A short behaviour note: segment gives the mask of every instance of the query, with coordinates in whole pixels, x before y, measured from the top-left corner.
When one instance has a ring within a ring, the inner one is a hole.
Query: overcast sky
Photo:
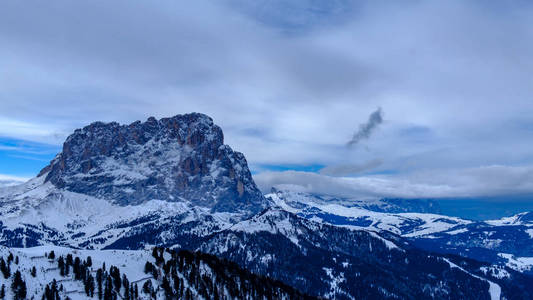
[[[241,0],[180,2],[176,1],[4,1],[0,2],[0,181],[34,176],[55,154],[66,136],[75,129],[97,120],[128,123],[151,116],[164,117],[196,111],[208,114],[223,128],[227,144],[245,154],[259,186],[265,190],[274,185],[296,185],[310,191],[359,196],[444,197],[533,194],[533,5],[528,1],[353,1],[348,0],[252,1]]]

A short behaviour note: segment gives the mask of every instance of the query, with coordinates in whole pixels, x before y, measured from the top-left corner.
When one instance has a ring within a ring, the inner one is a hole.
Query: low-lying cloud
[[[334,176],[341,176],[354,175],[366,171],[376,168],[383,164],[383,161],[380,159],[374,159],[361,164],[344,164],[328,166],[323,168],[319,171],[320,174]]]
[[[493,165],[474,168],[442,170],[438,172],[430,171],[424,171],[407,174],[388,176],[383,175],[352,177],[334,177],[317,173],[288,171],[284,172],[269,172],[257,174],[254,178],[258,186],[263,192],[267,192],[273,187],[342,197],[363,198],[397,197],[408,198],[442,198],[465,197],[489,197],[519,195],[533,195],[533,166],[525,166],[521,167],[511,166]]]

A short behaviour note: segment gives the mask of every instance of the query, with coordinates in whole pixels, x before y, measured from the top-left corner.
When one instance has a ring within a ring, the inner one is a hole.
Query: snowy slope
[[[347,228],[380,232],[391,232],[411,240],[418,247],[435,252],[456,254],[480,260],[507,266],[520,271],[533,271],[533,265],[530,257],[533,257],[533,213],[522,213],[511,217],[494,220],[479,222],[435,214],[425,213],[390,213],[368,210],[358,201],[350,201],[346,198],[342,201],[328,201],[331,197],[288,190],[275,190],[265,196],[282,209],[296,214],[304,218],[337,226]]]
[[[10,286],[14,272],[20,271],[27,288],[27,299],[40,299],[46,286],[54,280],[57,282],[60,297],[76,300],[97,298],[98,288],[96,282],[93,298],[87,296],[83,282],[74,278],[72,267],[69,274],[62,276],[58,267],[59,256],[65,257],[69,254],[83,262],[90,257],[93,264],[89,270],[94,278],[98,269],[108,271],[113,266],[118,268],[121,276],[126,276],[131,284],[136,285],[139,293],[139,299],[168,299],[165,294],[164,281],[169,279],[172,284],[171,292],[175,294],[169,298],[183,298],[185,294],[189,294],[194,299],[213,299],[213,288],[217,288],[219,295],[222,299],[270,299],[269,294],[275,292],[277,299],[303,299],[304,295],[292,288],[266,278],[258,277],[243,270],[234,264],[219,260],[214,257],[203,254],[196,254],[189,252],[177,252],[171,253],[160,249],[157,255],[163,257],[159,264],[152,251],[146,250],[76,250],[68,248],[48,246],[30,248],[12,248],[0,247],[0,255],[6,259],[11,253],[15,258],[10,264],[11,276],[7,279],[1,281],[6,285],[6,299],[10,299],[14,296]],[[144,292],[143,287],[149,281],[154,288],[154,296]],[[120,299],[125,299],[125,287],[121,286],[120,290],[113,288],[113,293],[118,293]],[[155,270],[151,270],[145,273],[145,265],[148,261]],[[46,257],[53,251],[56,256],[52,259]],[[181,288],[176,289],[175,280],[179,280]],[[36,270],[35,276],[31,275],[31,271],[34,266]]]
[[[148,277],[143,271],[144,265],[146,261],[155,261],[149,251],[139,250],[135,251],[117,250],[98,251],[94,250],[76,250],[67,248],[52,246],[40,246],[42,247],[24,248],[14,248],[0,247],[0,255],[5,258],[11,253],[15,256],[19,256],[19,264],[11,263],[11,271],[13,274],[16,270],[20,270],[25,281],[28,289],[27,297],[38,299],[42,296],[45,286],[50,283],[54,279],[64,286],[64,290],[60,295],[63,297],[67,296],[74,300],[79,299],[87,299],[82,282],[73,280],[73,275],[65,276],[61,276],[57,267],[57,257],[61,255],[65,256],[69,253],[84,260],[89,256],[92,258],[93,266],[101,266],[105,262],[108,267],[112,265],[119,267],[121,271],[127,275],[131,282],[142,280],[137,283],[142,283],[144,278]],[[54,251],[56,258],[55,260],[50,260],[43,255]],[[6,285],[7,299],[12,298],[12,292],[8,285]],[[30,276],[30,271],[34,265],[37,270],[36,277]],[[146,295],[141,299],[149,299]]]
[[[175,224],[178,216],[181,223],[185,224],[189,222],[196,221],[208,216],[210,227],[223,228],[230,226],[234,219],[243,219],[242,213],[211,212],[209,208],[194,206],[190,201],[172,202],[157,200],[148,201],[142,205],[133,205],[121,206],[110,203],[109,201],[82,194],[61,190],[49,183],[42,184],[43,176],[22,185],[3,189],[4,197],[0,196],[0,211],[2,228],[7,232],[15,232],[21,229],[30,230],[37,235],[36,241],[28,237],[20,238],[19,246],[33,246],[48,243],[86,248],[88,240],[95,240],[89,246],[93,248],[103,248],[112,243],[138,226],[147,226],[154,223],[161,223],[171,219]],[[5,244],[10,241],[14,243],[15,237],[4,234],[3,239]],[[209,234],[210,231],[203,232],[202,228],[190,228],[200,235]]]
[[[336,225],[350,227],[356,229],[369,229],[381,231],[387,231],[407,237],[415,237],[432,234],[438,232],[444,232],[458,225],[464,225],[472,223],[471,221],[458,218],[426,213],[388,213],[372,211],[362,208],[358,205],[354,206],[346,202],[342,204],[329,202],[310,194],[285,190],[265,195],[267,198],[272,200],[276,205],[283,209],[307,218]]]

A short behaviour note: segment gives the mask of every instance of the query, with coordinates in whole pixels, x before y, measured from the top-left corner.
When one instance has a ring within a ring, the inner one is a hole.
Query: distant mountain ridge
[[[299,194],[304,198],[312,198],[312,201],[316,203],[321,203],[338,204],[349,207],[356,207],[376,212],[393,213],[407,213],[411,212],[420,213],[425,213],[440,214],[441,210],[438,202],[432,199],[419,199],[397,198],[365,199],[342,197],[313,193],[307,193],[281,189],[272,186],[269,196],[275,194],[279,197],[284,197],[285,194],[290,195],[287,199],[283,199],[289,202]]]
[[[276,205],[301,217],[347,228],[374,230],[380,232],[391,232],[410,240],[413,245],[421,249],[437,253],[458,255],[496,264],[505,265],[517,270],[533,274],[533,212],[525,212],[509,217],[496,220],[477,221],[417,211],[423,211],[426,202],[422,201],[422,210],[417,204],[417,200],[404,207],[397,207],[396,202],[390,203],[385,199],[365,201],[355,199],[337,198],[325,195],[319,195],[295,191],[274,189],[266,197],[272,200]]]

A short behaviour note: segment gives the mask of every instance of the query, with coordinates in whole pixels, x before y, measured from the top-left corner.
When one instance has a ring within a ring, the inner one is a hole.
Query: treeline
[[[200,296],[206,299],[307,299],[313,298],[303,294],[291,287],[267,277],[259,276],[241,268],[235,263],[220,259],[215,256],[198,252],[166,250],[162,248],[154,248],[152,254],[155,260],[155,265],[147,261],[145,267],[145,273],[150,274],[160,283],[165,299],[195,299]],[[148,280],[143,287],[143,292],[155,294],[151,284]],[[165,261],[165,252],[169,258]]]
[[[155,262],[147,261],[144,266],[145,278],[139,279],[143,283],[141,289],[115,266],[106,267],[105,262],[101,267],[95,268],[90,255],[85,259],[69,254],[57,257],[53,251],[45,253],[45,257],[57,264],[57,270],[64,279],[54,280],[45,286],[41,300],[60,300],[62,295],[68,300],[68,292],[82,292],[89,298],[104,300],[174,299],[182,299],[189,300],[201,298],[217,300],[230,299],[312,299],[297,290],[278,281],[273,280],[267,277],[259,276],[241,268],[235,263],[204,253],[154,248],[152,252]],[[20,270],[11,273],[13,263],[18,264],[18,258],[11,254],[5,259],[0,256],[0,271],[5,279],[11,279],[11,287],[14,299],[19,300],[26,299],[27,295],[26,283],[23,279]],[[73,280],[82,282],[84,291],[66,291],[61,282],[67,280]],[[6,295],[5,286],[1,284],[0,291],[0,299],[4,299]],[[36,277],[36,269],[34,265],[30,271],[31,277]]]
[[[95,298],[106,300],[115,300],[119,298],[125,300],[135,300],[139,299],[139,292],[137,284],[130,283],[125,273],[122,276],[118,267],[111,266],[107,270],[105,263],[100,268],[96,269],[92,268],[92,259],[89,255],[85,261],[68,253],[65,257],[59,256],[57,260],[57,265],[61,276],[66,277],[72,276],[72,279],[83,283],[84,291],[87,297]],[[55,279],[51,283],[47,285],[42,297],[43,300],[60,300],[60,292],[64,292],[63,286],[58,284]],[[53,250],[47,257],[53,260],[55,256]]]

